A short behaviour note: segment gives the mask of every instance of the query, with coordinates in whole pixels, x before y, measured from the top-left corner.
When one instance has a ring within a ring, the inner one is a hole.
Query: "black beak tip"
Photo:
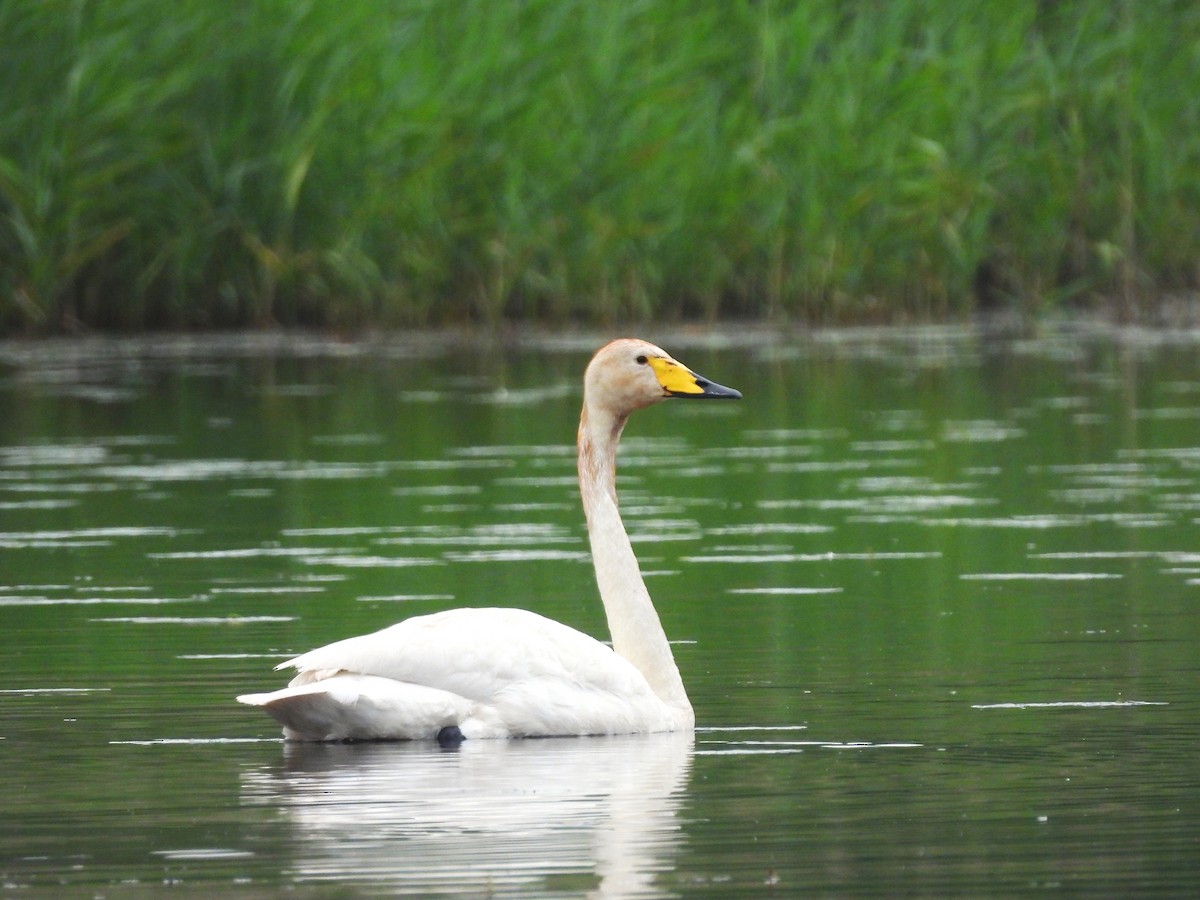
[[[722,386],[712,386],[712,388],[706,390],[705,396],[711,397],[715,399],[734,399],[732,400],[742,399],[742,393],[735,389]]]
[[[738,390],[714,383],[702,378],[697,378],[696,384],[702,388],[702,393],[689,395],[697,398],[706,399],[742,399],[742,394]]]

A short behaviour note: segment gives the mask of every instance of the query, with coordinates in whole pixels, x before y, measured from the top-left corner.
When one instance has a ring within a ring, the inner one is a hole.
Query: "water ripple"
[[[228,616],[187,617],[120,617],[93,618],[88,621],[97,622],[153,625],[160,624],[203,625],[234,625],[287,622],[296,621],[296,616],[245,615],[247,616],[230,615]]]
[[[1014,573],[964,573],[959,575],[959,579],[981,581],[1012,581],[1016,580],[1065,581],[1083,581],[1117,579],[1124,578],[1122,574],[1085,572],[1055,573],[1018,572]]]
[[[1049,701],[1027,702],[1009,702],[986,704],[972,704],[971,708],[983,710],[1000,709],[1046,709],[1069,708],[1119,708],[1169,706],[1168,702],[1160,701],[1116,700],[1100,700],[1096,701]]]
[[[205,602],[206,598],[199,596],[176,598],[154,598],[140,597],[126,598],[109,596],[53,598],[42,596],[8,596],[0,596],[0,607],[45,606],[80,606],[103,605],[160,605],[180,603]]]
[[[690,563],[777,563],[800,562],[857,561],[916,560],[941,558],[942,553],[938,551],[892,552],[830,552],[819,553],[792,553],[692,556],[682,557],[682,561]]]
[[[765,587],[761,588],[737,588],[729,589],[728,593],[744,595],[792,596],[828,594],[842,593],[845,589],[841,587]]]

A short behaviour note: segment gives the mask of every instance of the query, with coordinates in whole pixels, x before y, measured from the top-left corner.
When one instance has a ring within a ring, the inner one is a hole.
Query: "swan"
[[[294,668],[298,674],[280,691],[240,695],[238,702],[263,709],[282,725],[285,739],[308,741],[369,740],[436,740],[446,744],[468,739],[665,732],[693,729],[694,714],[667,639],[644,582],[617,506],[615,451],[630,413],[671,397],[740,399],[741,393],[701,377],[650,342],[625,337],[599,348],[585,370],[583,406],[578,431],[578,476],[597,583],[611,636],[611,645],[529,610],[510,608],[463,608],[414,617],[373,633],[340,640],[281,663],[276,669]]]

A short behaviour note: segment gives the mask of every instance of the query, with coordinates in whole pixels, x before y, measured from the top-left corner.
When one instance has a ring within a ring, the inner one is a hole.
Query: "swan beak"
[[[653,357],[648,360],[667,396],[700,399],[741,399],[742,394],[735,389],[720,385],[701,376],[672,359]]]

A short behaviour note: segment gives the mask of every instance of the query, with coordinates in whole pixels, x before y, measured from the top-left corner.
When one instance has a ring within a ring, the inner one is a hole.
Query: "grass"
[[[914,0],[696,3],[652,0],[394,0],[266,0],[234,5],[195,0],[31,0],[0,5],[0,327],[10,332],[67,328],[211,327],[269,323],[338,325],[741,316],[825,320],[958,314],[982,306],[1013,305],[1027,310],[1114,297],[1131,313],[1200,283],[1200,6],[1183,0],[1077,3]]]

